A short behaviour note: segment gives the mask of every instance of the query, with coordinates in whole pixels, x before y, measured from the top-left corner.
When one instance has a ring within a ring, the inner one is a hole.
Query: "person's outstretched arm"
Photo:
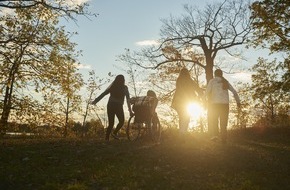
[[[133,115],[132,109],[131,108],[130,99],[130,95],[128,89],[128,87],[126,87],[125,91],[125,95],[127,104],[128,110],[130,114],[130,116]]]
[[[106,89],[103,93],[98,96],[95,100],[91,102],[91,104],[95,104],[99,102],[102,98],[108,94],[109,94],[109,89]]]
[[[237,92],[232,86],[229,82],[229,89],[233,94],[238,107],[240,107],[241,104],[239,96]]]

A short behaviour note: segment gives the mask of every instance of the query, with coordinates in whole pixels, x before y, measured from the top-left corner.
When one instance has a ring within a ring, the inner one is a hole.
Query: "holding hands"
[[[94,100],[90,102],[90,104],[95,105],[97,103],[96,100]]]
[[[131,109],[130,111],[129,109],[130,117],[134,115],[134,114]]]

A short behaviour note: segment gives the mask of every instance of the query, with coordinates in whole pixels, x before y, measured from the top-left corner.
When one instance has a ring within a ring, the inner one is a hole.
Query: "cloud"
[[[81,4],[86,3],[90,1],[91,0],[66,0],[66,2],[70,5],[83,5]]]
[[[77,67],[79,69],[91,69],[91,65],[82,64],[78,64]]]
[[[74,2],[78,4],[82,4],[90,1],[91,0],[73,0]]]
[[[158,45],[159,43],[155,40],[142,40],[144,41],[140,41],[136,42],[136,45],[139,46],[145,46]]]
[[[0,8],[0,16],[5,15],[11,15],[15,13],[14,9],[4,8]]]
[[[235,80],[244,81],[242,82],[247,82],[251,81],[251,77],[252,73],[248,72],[238,72],[240,73],[236,73],[232,75],[231,74],[231,78],[233,78]]]

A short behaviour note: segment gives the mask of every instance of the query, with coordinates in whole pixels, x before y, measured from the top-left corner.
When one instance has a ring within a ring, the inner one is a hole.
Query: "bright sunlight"
[[[202,105],[198,104],[200,103],[192,102],[194,103],[190,103],[187,107],[187,111],[190,115],[191,118],[189,126],[189,130],[193,130],[193,128],[199,125],[200,119],[204,116],[205,112],[205,110]]]

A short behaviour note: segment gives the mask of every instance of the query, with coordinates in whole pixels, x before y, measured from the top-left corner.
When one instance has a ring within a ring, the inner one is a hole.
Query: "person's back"
[[[147,96],[153,97],[153,101],[151,111],[150,110],[151,114],[151,115],[153,127],[157,127],[157,126],[158,120],[159,122],[158,116],[156,112],[156,109],[158,104],[158,100],[157,96],[155,92],[151,90],[148,90],[147,92]]]
[[[152,97],[153,99],[152,100],[152,104],[151,109],[152,113],[157,112],[155,111],[158,104],[158,100],[157,96],[155,92],[151,90],[149,90],[148,89],[147,94],[148,97]]]
[[[217,72],[218,73],[214,78],[210,80],[208,85],[207,88],[206,93],[208,97],[209,101],[209,103],[214,104],[229,104],[229,91],[231,91],[232,92],[237,103],[240,103],[240,100],[238,95],[236,91],[232,86],[227,80],[223,78],[222,74],[220,74]]]
[[[218,69],[214,72],[215,78],[211,79],[208,84],[206,90],[206,94],[208,98],[209,103],[208,106],[208,129],[209,133],[212,137],[213,140],[215,140],[219,134],[219,130],[220,131],[220,135],[223,143],[226,143],[227,139],[227,130],[229,111],[229,95],[228,91],[232,92],[239,108],[240,106],[240,100],[238,95],[236,91],[228,81],[223,77],[223,73],[222,70]]]
[[[157,96],[156,95],[154,91],[150,90],[148,90],[146,96],[136,97],[131,98],[132,103],[133,105],[132,109],[133,109],[135,116],[135,121],[139,122],[143,122],[150,121],[154,114],[155,114],[155,110],[157,106],[158,102]]]
[[[107,105],[108,123],[108,127],[107,127],[105,140],[109,140],[110,133],[115,139],[120,139],[116,136],[118,132],[124,124],[125,117],[124,114],[123,106],[125,97],[126,97],[128,109],[130,113],[130,115],[133,115],[129,101],[130,97],[128,89],[126,85],[125,84],[125,79],[123,75],[117,75],[115,79],[110,86],[93,101],[92,100],[91,104],[95,104],[101,100],[102,98],[108,94],[110,94],[110,96]],[[114,120],[115,116],[118,118],[119,122],[117,125],[115,130],[111,133],[114,126]]]
[[[132,103],[133,105],[132,109],[135,115],[135,121],[138,122],[144,122],[150,120],[151,116],[154,98],[152,97],[146,96],[142,96],[140,97],[135,97],[131,98]]]

